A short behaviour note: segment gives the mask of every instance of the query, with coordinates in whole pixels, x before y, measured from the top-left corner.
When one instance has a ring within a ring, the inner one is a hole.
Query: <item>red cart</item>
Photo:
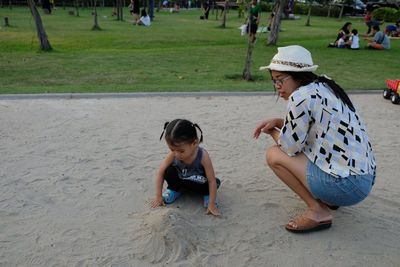
[[[386,80],[386,83],[388,88],[383,91],[383,97],[386,99],[390,99],[393,104],[399,104],[400,102],[400,95],[399,97],[400,89],[400,80]]]

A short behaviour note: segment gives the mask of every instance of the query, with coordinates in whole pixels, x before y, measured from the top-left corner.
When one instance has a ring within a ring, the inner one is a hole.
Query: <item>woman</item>
[[[345,42],[347,42],[350,36],[352,27],[352,23],[350,22],[346,22],[339,30],[338,34],[334,43],[331,43],[327,46],[330,47],[338,47],[338,43],[341,39]]]
[[[353,205],[363,200],[370,192],[374,183],[376,166],[371,146],[364,125],[351,101],[343,89],[332,80],[325,76],[318,76],[313,73],[318,66],[313,64],[310,52],[301,46],[294,45],[280,48],[269,65],[259,69],[269,69],[274,87],[281,97],[288,101],[287,112],[285,119],[277,118],[266,119],[258,124],[253,133],[255,139],[262,133],[268,134],[275,140],[276,144],[268,149],[266,155],[267,163],[276,175],[305,202],[308,208],[305,212],[292,220],[286,225],[286,229],[293,232],[305,232],[329,228],[333,218],[328,208],[336,209],[340,206]]]

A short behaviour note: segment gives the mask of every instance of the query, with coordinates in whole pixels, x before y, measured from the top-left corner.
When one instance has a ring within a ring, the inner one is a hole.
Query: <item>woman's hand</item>
[[[211,202],[208,206],[206,213],[207,215],[210,214],[215,216],[219,216],[221,215],[218,209],[215,205],[216,204],[211,204]]]
[[[157,197],[156,199],[152,200],[150,204],[151,208],[155,208],[161,206],[165,206],[165,204],[162,198],[163,197],[159,198],[161,197]]]
[[[274,118],[272,119],[268,119],[261,122],[257,125],[253,133],[253,137],[254,139],[258,139],[258,138],[261,133],[262,132],[267,134],[271,134],[274,130],[277,130],[274,128],[282,128],[283,124],[283,119],[278,118]]]

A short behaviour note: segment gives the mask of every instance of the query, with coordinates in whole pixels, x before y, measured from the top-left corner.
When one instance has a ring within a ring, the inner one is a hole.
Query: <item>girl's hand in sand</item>
[[[165,206],[165,204],[162,198],[157,198],[153,200],[152,200],[150,204],[151,208],[155,208],[161,206]]]
[[[253,133],[253,137],[254,139],[258,139],[259,136],[262,132],[267,134],[271,134],[274,130],[279,129],[283,126],[283,119],[278,118],[274,118],[272,119],[268,119],[261,122],[257,125]]]
[[[215,216],[219,216],[221,215],[218,209],[215,205],[209,205],[207,209],[206,215],[211,214]]]

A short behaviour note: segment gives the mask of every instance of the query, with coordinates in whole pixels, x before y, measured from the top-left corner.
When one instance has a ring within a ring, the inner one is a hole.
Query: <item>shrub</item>
[[[328,5],[323,5],[325,6],[319,5],[313,5],[311,9],[311,15],[316,16],[327,16],[329,7]],[[297,2],[294,7],[294,13],[296,14],[307,15],[308,13],[309,5],[307,4],[299,3]],[[340,12],[340,8],[336,6],[331,6],[330,15],[332,17],[338,17]]]
[[[373,13],[373,17],[378,20],[383,20],[387,22],[395,22],[400,19],[400,10],[395,10],[397,9],[386,7],[382,7],[384,8],[379,8],[374,10]]]
[[[313,5],[311,11],[311,15],[316,16],[327,16],[328,14],[329,6],[327,5]],[[294,14],[303,15],[307,15],[308,13],[309,5],[307,4],[296,2],[294,6]],[[274,6],[274,2],[269,2],[261,1],[260,5],[263,12],[272,12]],[[330,17],[338,17],[340,13],[340,7],[336,6],[331,6],[330,15]]]

